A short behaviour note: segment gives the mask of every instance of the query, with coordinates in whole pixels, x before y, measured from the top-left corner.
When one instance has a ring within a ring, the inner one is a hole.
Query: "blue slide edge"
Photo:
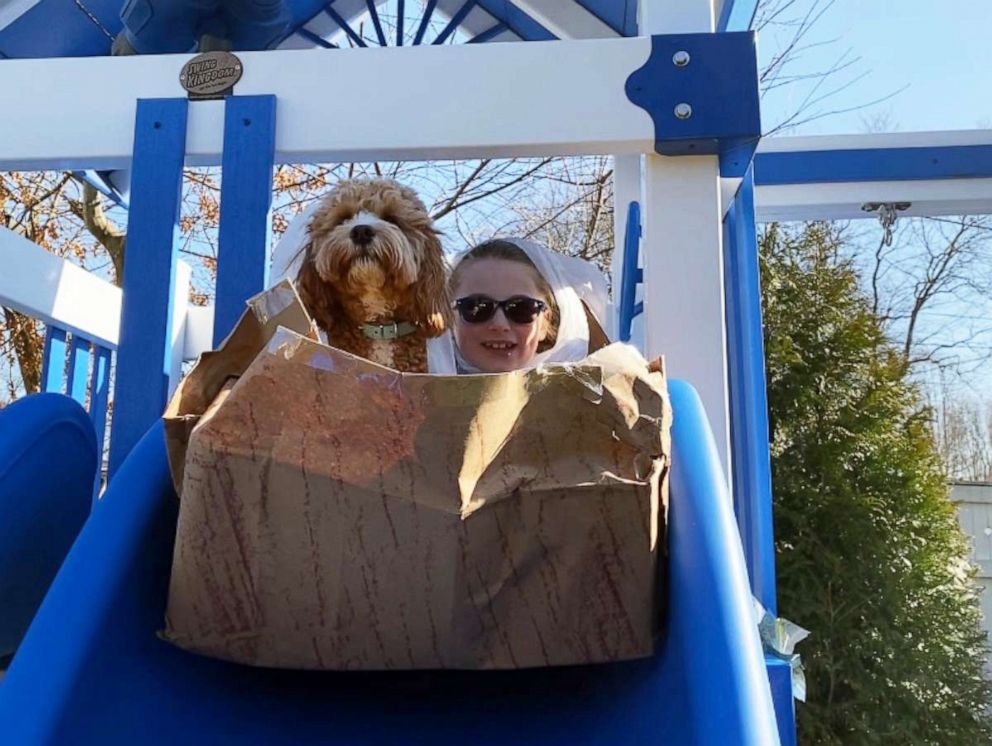
[[[0,657],[13,653],[28,627],[44,596],[90,511],[97,465],[96,436],[89,416],[77,402],[65,395],[48,393],[27,396],[0,409],[0,611]]]
[[[724,477],[702,405],[692,387],[674,380],[670,387],[675,416],[667,572],[666,626],[653,658],[625,663],[512,672],[457,672],[321,673],[253,669],[190,655],[157,639],[155,632],[162,627],[177,509],[168,470],[161,424],[154,425],[127,459],[69,555],[0,688],[0,722],[7,737],[19,744],[174,744],[178,737],[192,743],[462,743],[607,744],[779,744],[774,711],[754,618],[741,546]]]

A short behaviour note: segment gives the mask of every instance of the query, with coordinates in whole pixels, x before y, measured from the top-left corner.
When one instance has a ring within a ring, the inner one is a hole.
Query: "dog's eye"
[[[394,225],[399,225],[398,219],[391,215],[386,215],[382,216],[382,219]]]

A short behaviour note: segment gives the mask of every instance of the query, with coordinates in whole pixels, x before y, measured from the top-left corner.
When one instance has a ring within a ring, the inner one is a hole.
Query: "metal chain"
[[[879,221],[884,232],[883,239],[884,246],[891,246],[893,241],[894,229],[899,213],[908,209],[912,204],[908,202],[897,202],[895,203],[867,203],[863,204],[861,209],[866,212],[877,212]]]
[[[75,5],[87,16],[89,20],[101,30],[108,38],[112,40],[114,39],[114,35],[109,32],[107,28],[103,25],[97,16],[79,0],[74,0]]]

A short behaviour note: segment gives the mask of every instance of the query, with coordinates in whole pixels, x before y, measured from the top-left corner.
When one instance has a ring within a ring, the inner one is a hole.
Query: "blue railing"
[[[54,325],[47,325],[41,379],[41,391],[68,394],[87,410],[92,420],[101,452],[105,443],[109,398],[112,350]],[[94,486],[94,496],[98,496],[102,483],[102,469],[98,469]]]
[[[639,202],[633,201],[628,207],[621,278],[621,284],[618,302],[618,337],[620,341],[629,342],[631,338],[632,320],[643,312],[643,302],[636,302],[637,286],[643,282],[643,272],[639,265],[641,229]]]

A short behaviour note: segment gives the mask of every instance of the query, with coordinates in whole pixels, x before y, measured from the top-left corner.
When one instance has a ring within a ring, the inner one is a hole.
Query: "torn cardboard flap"
[[[651,655],[657,604],[656,563],[664,522],[670,416],[663,374],[652,372],[632,347],[611,344],[579,363],[496,375],[444,376],[400,373],[309,339],[307,325],[272,327],[251,310],[222,348],[198,364],[214,368],[178,391],[169,409],[180,419],[200,416],[182,444],[181,501],[165,637],[191,651],[253,665],[318,669],[511,668],[618,660]],[[244,323],[252,331],[252,343],[230,346]]]
[[[247,309],[231,333],[216,350],[203,353],[191,371],[180,383],[163,415],[170,469],[177,493],[181,492],[182,476],[186,446],[192,430],[225,386],[244,372],[280,326],[285,327],[310,338],[318,339],[317,328],[308,315],[291,281],[285,280],[247,301]]]

